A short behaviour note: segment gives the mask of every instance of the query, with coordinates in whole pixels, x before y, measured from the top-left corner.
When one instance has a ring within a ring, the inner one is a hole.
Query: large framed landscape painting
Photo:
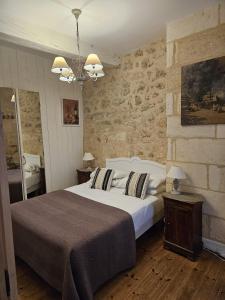
[[[193,64],[182,67],[181,82],[181,125],[197,125],[220,124],[225,124],[225,56]]]
[[[63,125],[66,126],[79,126],[79,100],[66,99],[62,99],[62,111]]]

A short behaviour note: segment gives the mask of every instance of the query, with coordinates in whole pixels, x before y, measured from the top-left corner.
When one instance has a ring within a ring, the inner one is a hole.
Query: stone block
[[[211,217],[210,220],[210,238],[212,239],[220,242],[225,243],[225,219],[223,219]]]
[[[211,164],[225,165],[225,140],[221,139],[199,139],[196,138],[192,139],[176,139],[176,160],[186,162],[191,162]]]
[[[167,93],[166,98],[166,115],[169,116],[169,115],[173,115],[173,110],[174,102],[173,93]]]
[[[225,50],[224,46],[225,42],[225,24],[213,28],[193,35],[192,35],[180,40],[177,40],[176,45],[176,64],[182,66],[198,62],[203,61],[217,57],[224,56],[225,54]]]
[[[192,138],[198,137],[202,137],[200,138],[207,137],[211,138],[215,137],[215,126],[211,125],[207,126],[181,126],[181,117],[179,116],[169,116],[167,119],[167,136],[170,137],[183,137],[187,138],[194,137]]]
[[[225,166],[220,166],[213,165],[209,166],[209,188],[212,190],[216,191],[225,192]]]
[[[176,97],[176,111],[180,116],[181,114],[181,93],[178,93]]]
[[[209,190],[192,187],[186,186],[182,186],[182,191],[201,194],[205,199],[204,203],[203,204],[203,214],[209,215],[210,216],[214,216],[220,218],[225,219],[225,193],[211,191]]]
[[[180,90],[181,84],[181,67],[177,65],[173,65],[175,66],[168,68],[167,73],[167,92],[170,92],[176,90],[176,91]]]
[[[204,9],[200,11],[181,19],[171,22],[167,25],[167,42],[170,42],[193,34],[210,28],[215,27],[219,24],[219,9],[218,4]]]
[[[181,167],[184,171],[187,177],[185,180],[182,180],[182,184],[190,186],[198,187],[207,189],[207,166],[202,164],[185,163],[177,162],[172,162],[168,165],[175,165]]]
[[[224,138],[225,140],[225,125],[217,125],[217,138]]]
[[[224,0],[221,0],[220,6],[219,11],[220,9],[220,24],[224,24],[225,22],[225,4]]]
[[[167,150],[167,160],[174,160],[175,158],[175,142],[171,139],[169,137],[168,141]]]
[[[167,43],[167,67],[171,67],[174,63],[174,42],[171,42]]]

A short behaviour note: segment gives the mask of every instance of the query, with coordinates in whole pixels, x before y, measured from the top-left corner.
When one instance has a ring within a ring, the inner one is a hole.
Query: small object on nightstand
[[[93,170],[83,169],[77,169],[78,184],[81,184],[87,182],[90,178],[90,174],[91,174]]]
[[[180,194],[179,187],[179,180],[187,178],[186,177],[186,176],[184,172],[181,168],[176,166],[172,166],[169,171],[167,175],[168,178],[172,178],[173,180],[173,188],[171,192],[173,194]]]
[[[92,171],[91,164],[91,162],[95,159],[93,155],[90,153],[84,153],[83,159],[84,163],[85,161],[87,166],[86,170]]]
[[[189,259],[194,260],[200,253],[202,249],[202,209],[203,197],[198,194],[183,193],[178,195],[179,194],[164,193],[163,196],[164,200],[165,220],[165,229],[164,244],[164,248],[178,253],[188,257]]]

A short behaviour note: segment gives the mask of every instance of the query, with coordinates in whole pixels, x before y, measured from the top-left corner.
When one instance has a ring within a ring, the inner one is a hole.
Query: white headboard
[[[142,172],[142,173],[146,172],[152,174],[166,177],[166,166],[162,164],[153,161],[147,160],[141,160],[140,158],[136,157],[126,158],[122,157],[120,158],[106,159],[106,167],[109,168],[113,169],[117,169],[129,172],[130,171]]]
[[[39,167],[41,167],[40,155],[36,155],[27,153],[22,154],[24,155],[26,162],[27,163],[33,164]]]

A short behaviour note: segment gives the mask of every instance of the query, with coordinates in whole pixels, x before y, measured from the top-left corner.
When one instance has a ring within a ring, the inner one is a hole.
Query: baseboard
[[[218,254],[223,257],[225,257],[225,244],[209,239],[203,238],[203,242],[204,248],[206,248]]]

